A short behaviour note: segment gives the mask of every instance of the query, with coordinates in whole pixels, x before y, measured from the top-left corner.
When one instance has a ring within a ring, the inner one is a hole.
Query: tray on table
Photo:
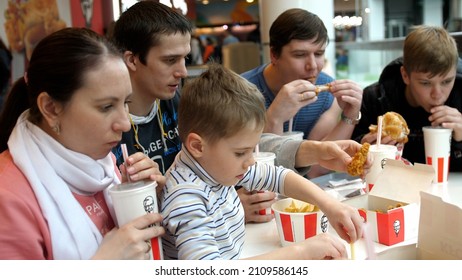
[[[318,177],[309,180],[324,190],[341,201],[358,195],[364,194],[365,183],[359,177],[355,177],[345,173],[334,172]]]

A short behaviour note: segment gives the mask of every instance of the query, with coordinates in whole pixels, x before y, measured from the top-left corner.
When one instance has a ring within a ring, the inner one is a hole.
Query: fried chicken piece
[[[328,83],[324,85],[320,85],[316,86],[315,91],[316,95],[317,95],[321,92],[325,91],[329,91],[331,90],[331,86],[330,83]]]
[[[407,136],[410,132],[406,122],[402,116],[398,113],[394,112],[388,112],[383,115],[382,126],[382,136],[390,136],[394,140],[395,140],[399,143],[405,143],[409,141]],[[377,125],[370,125],[369,128],[370,132],[376,133],[378,128]]]
[[[368,153],[370,146],[370,144],[366,142],[362,146],[360,150],[353,156],[353,160],[348,164],[347,169],[348,174],[352,175],[353,176],[358,176],[362,174],[364,165],[366,162]]]

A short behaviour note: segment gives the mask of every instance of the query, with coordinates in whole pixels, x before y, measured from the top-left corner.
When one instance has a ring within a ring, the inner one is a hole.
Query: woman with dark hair
[[[0,259],[144,259],[149,257],[149,246],[145,241],[165,232],[161,227],[149,226],[162,220],[158,214],[148,214],[132,221],[119,229],[115,228],[111,203],[106,200],[108,187],[126,180],[125,176],[121,177],[111,150],[120,141],[122,133],[129,130],[128,105],[132,90],[128,71],[117,49],[92,30],[81,28],[66,28],[47,36],[34,48],[26,74],[15,83],[5,105],[0,122],[0,201]],[[152,179],[162,184],[163,179],[156,164],[141,153],[130,155],[128,162],[131,166],[126,170],[132,180]]]

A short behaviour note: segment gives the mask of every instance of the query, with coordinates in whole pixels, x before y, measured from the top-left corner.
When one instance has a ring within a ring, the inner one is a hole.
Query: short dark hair
[[[112,39],[121,52],[130,51],[135,55],[138,55],[141,63],[146,64],[146,57],[151,47],[158,45],[161,35],[169,35],[178,33],[185,34],[192,34],[192,26],[188,19],[179,13],[165,5],[154,1],[140,1],[132,6],[122,13],[120,17],[116,22],[114,27]]]
[[[272,51],[276,56],[280,55],[283,47],[288,44],[294,39],[301,40],[310,40],[315,39],[315,43],[328,43],[329,41],[327,30],[321,19],[316,15],[303,9],[297,8],[289,9],[280,14],[272,24],[269,31],[270,41],[270,47]]]

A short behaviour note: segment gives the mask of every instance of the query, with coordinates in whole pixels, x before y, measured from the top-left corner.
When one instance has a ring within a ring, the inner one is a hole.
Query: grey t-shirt
[[[296,154],[303,140],[294,140],[290,138],[270,133],[263,133],[260,140],[259,145],[259,150],[263,152],[272,152],[276,154],[275,165],[282,166],[290,169],[294,171],[303,176],[307,174],[310,169],[310,167],[295,168],[295,160]]]

